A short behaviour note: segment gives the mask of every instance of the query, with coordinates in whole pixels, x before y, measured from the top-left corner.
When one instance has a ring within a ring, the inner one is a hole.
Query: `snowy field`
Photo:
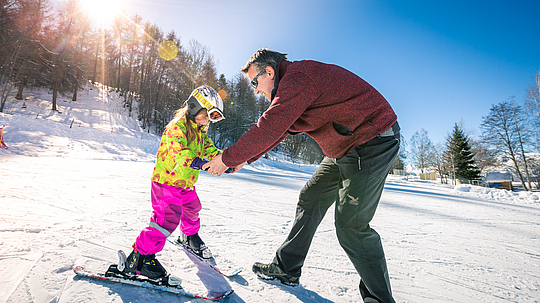
[[[128,253],[140,230],[148,224],[151,212],[150,197],[150,178],[159,137],[144,132],[121,106],[122,98],[113,93],[86,88],[75,103],[61,97],[58,112],[51,112],[50,95],[45,91],[27,91],[24,100],[8,100],[4,114],[0,112],[0,125],[6,124],[4,140],[10,149],[0,151],[0,276],[0,302],[202,302],[156,291],[75,277],[72,268],[75,264],[85,264],[105,270],[109,263],[116,263],[116,251],[121,248]],[[390,176],[387,182],[380,205],[372,225],[382,236],[396,302],[540,302],[540,193],[518,193],[468,186],[454,187],[412,178],[408,180]],[[207,285],[234,289],[234,294],[222,302],[360,302],[359,277],[336,240],[332,207],[316,233],[298,288],[294,288],[258,279],[251,271],[252,264],[258,261],[269,262],[289,231],[294,216],[298,192],[316,168],[262,159],[236,173],[218,178],[202,173],[196,188],[203,204],[200,234],[214,254],[219,265],[237,267],[244,270],[239,276],[228,279],[221,276],[204,274],[181,250],[168,243],[157,257],[170,272],[182,278],[185,289],[204,290]]]

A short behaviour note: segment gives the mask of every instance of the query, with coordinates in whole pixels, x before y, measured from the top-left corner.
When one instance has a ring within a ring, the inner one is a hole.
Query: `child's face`
[[[209,122],[210,121],[207,113],[207,110],[202,110],[196,115],[194,120],[197,125],[197,127],[204,126],[206,126]]]

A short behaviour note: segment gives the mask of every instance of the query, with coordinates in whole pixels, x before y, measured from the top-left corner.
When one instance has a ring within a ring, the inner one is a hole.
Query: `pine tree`
[[[474,159],[474,154],[471,150],[468,137],[467,137],[462,129],[456,124],[455,125],[452,135],[449,139],[447,145],[448,150],[447,151],[448,156],[447,158],[451,165],[451,167],[454,172],[457,179],[476,180],[480,179],[480,171],[477,167],[476,163]]]

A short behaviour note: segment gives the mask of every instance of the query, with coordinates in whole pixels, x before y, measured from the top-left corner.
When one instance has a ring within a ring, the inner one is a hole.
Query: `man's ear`
[[[272,80],[274,79],[275,75],[275,71],[272,67],[268,66],[266,68],[266,73],[267,73],[269,78]]]

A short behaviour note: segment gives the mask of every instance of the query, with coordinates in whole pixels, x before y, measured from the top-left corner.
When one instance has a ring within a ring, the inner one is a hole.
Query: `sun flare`
[[[101,24],[111,24],[113,20],[121,14],[123,7],[125,3],[125,0],[81,0],[81,4],[85,12],[87,12],[94,21]]]

